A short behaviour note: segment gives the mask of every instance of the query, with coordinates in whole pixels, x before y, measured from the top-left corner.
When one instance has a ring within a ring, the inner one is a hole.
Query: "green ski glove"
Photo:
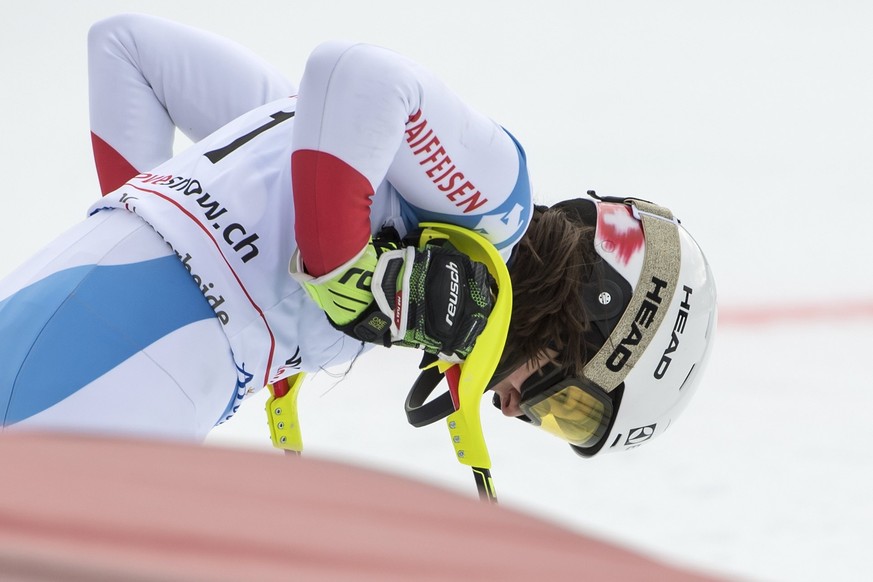
[[[370,287],[377,262],[378,252],[371,240],[356,257],[338,268],[318,278],[314,278],[304,273],[297,252],[292,260],[292,276],[299,281],[310,296],[326,314],[328,318],[335,327],[345,326],[354,321],[373,304],[373,295]]]
[[[428,243],[423,249],[412,247],[388,251],[381,255],[373,276],[372,288],[377,306],[383,314],[391,314],[390,328],[392,343],[422,349],[446,361],[459,362],[468,356],[484,327],[493,306],[494,281],[484,264],[473,261],[446,241]]]
[[[483,264],[475,262],[446,242],[431,242],[420,250],[412,246],[400,249],[393,245],[376,245],[371,241],[354,259],[322,277],[314,278],[303,273],[298,255],[292,262],[292,275],[298,280],[336,328],[357,339],[389,346],[393,344],[422,349],[447,361],[459,362],[466,358],[484,327],[493,305],[492,289],[495,282]]]

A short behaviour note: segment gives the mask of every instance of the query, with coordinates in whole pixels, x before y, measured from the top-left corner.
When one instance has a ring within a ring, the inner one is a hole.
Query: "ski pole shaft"
[[[490,470],[488,468],[472,467],[473,473],[480,499],[487,502],[497,503],[496,492]]]

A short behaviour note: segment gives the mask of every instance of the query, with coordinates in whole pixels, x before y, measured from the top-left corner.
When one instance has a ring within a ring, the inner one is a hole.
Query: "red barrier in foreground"
[[[61,581],[379,580],[653,580],[687,581],[707,579],[498,506],[493,506],[407,479],[311,458],[291,458],[264,453],[141,441],[6,433],[0,439],[0,580]]]

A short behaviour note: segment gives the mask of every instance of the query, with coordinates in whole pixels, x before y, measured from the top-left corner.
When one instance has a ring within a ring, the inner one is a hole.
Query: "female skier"
[[[229,418],[245,396],[287,375],[351,361],[371,344],[414,346],[450,362],[465,359],[486,323],[496,288],[486,269],[447,244],[410,245],[408,238],[423,220],[455,224],[481,233],[509,264],[514,304],[507,343],[490,387],[502,411],[552,431],[585,455],[634,447],[663,431],[694,391],[712,339],[715,315],[715,288],[703,253],[667,209],[639,200],[579,198],[547,208],[532,204],[524,151],[508,131],[466,105],[427,70],[398,54],[370,45],[333,42],[320,45],[309,58],[299,88],[253,54],[223,38],[154,17],[123,14],[95,24],[89,34],[90,106],[93,148],[103,197],[82,221],[0,283],[0,407],[4,426],[93,431],[200,440],[217,423]],[[176,157],[171,151],[176,128],[195,143]]]

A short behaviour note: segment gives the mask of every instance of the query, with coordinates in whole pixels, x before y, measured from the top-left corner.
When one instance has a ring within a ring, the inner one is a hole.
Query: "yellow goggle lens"
[[[577,446],[586,447],[593,445],[605,434],[612,413],[611,406],[580,387],[571,385],[540,401],[527,407],[527,415],[535,419],[543,429]]]

